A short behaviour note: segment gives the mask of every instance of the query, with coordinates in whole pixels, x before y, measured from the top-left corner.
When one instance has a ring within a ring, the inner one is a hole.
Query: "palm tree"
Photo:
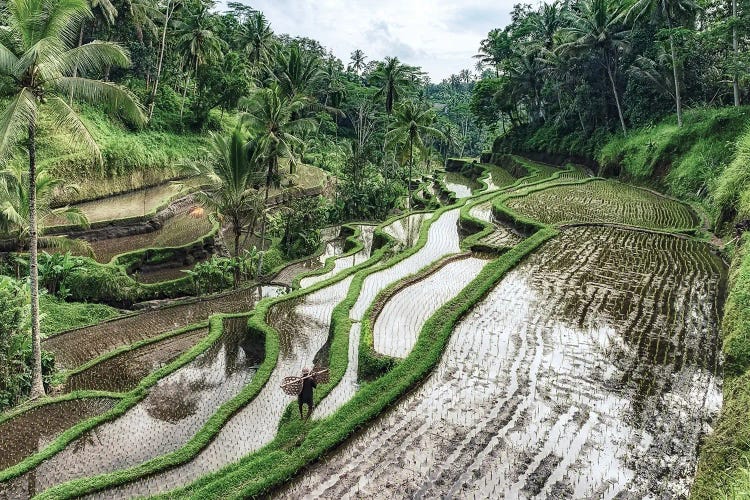
[[[39,319],[39,288],[37,254],[38,247],[37,178],[36,139],[39,112],[46,112],[55,124],[67,128],[78,143],[88,147],[101,164],[101,154],[90,131],[74,110],[61,95],[107,106],[112,111],[121,113],[135,124],[143,124],[146,120],[142,108],[131,92],[115,84],[72,75],[76,68],[84,75],[100,74],[107,66],[127,67],[130,61],[126,51],[118,45],[108,42],[96,41],[76,47],[78,30],[82,22],[93,15],[85,0],[9,0],[6,4],[6,26],[0,32],[0,72],[6,79],[6,89],[9,95],[5,108],[0,115],[0,159],[7,160],[20,140],[24,138],[28,149],[29,169],[28,173],[29,191],[29,240],[33,363],[32,398],[44,395],[41,373],[41,353]]]
[[[315,123],[308,118],[298,118],[301,111],[309,105],[309,99],[299,95],[288,97],[275,82],[268,87],[259,89],[251,97],[240,102],[248,109],[241,117],[242,122],[256,139],[259,152],[266,162],[265,194],[263,204],[264,212],[261,233],[261,250],[264,250],[267,220],[266,211],[270,189],[273,184],[279,185],[279,164],[282,159],[289,160],[290,174],[294,174],[300,160],[295,151],[304,143],[300,136],[304,131],[314,129]],[[258,268],[258,276],[262,268],[263,253],[261,253]]]
[[[365,64],[366,57],[364,53],[361,49],[355,49],[350,56],[350,63],[349,68],[354,70],[357,75],[361,75],[362,71],[365,67],[366,63]]]
[[[681,91],[678,70],[678,63],[673,31],[673,26],[679,15],[689,14],[695,12],[700,7],[692,0],[636,0],[630,9],[629,16],[636,20],[645,15],[650,14],[653,21],[660,18],[666,21],[669,32],[669,38],[674,84],[674,95],[677,113],[678,127],[683,125]]]
[[[180,117],[182,118],[187,89],[190,83],[191,73],[196,74],[200,66],[222,59],[226,43],[213,32],[209,24],[210,20],[208,7],[205,3],[201,2],[196,5],[196,9],[187,15],[187,21],[180,22],[177,26],[177,50],[183,54],[184,64],[187,68],[187,77],[183,91],[182,101],[180,111]]]
[[[413,155],[415,145],[421,150],[424,150],[424,137],[429,135],[438,138],[443,138],[443,133],[433,126],[435,119],[434,113],[429,107],[421,105],[413,101],[405,101],[402,105],[397,108],[394,127],[386,134],[391,139],[407,141],[409,154],[408,195],[409,203],[411,203],[411,193],[412,189],[411,185],[414,160]]]
[[[74,207],[67,206],[54,209],[51,208],[54,193],[59,190],[77,192],[77,187],[63,180],[51,176],[47,170],[41,167],[37,169],[36,192],[38,247],[43,248],[73,250],[78,252],[91,254],[90,246],[83,240],[71,239],[63,237],[44,237],[45,228],[60,223],[62,218],[72,224],[88,227],[88,220],[84,213]],[[19,253],[28,251],[30,246],[30,214],[28,170],[22,163],[13,162],[0,173],[0,232],[14,242]]]
[[[321,81],[324,76],[320,60],[312,54],[302,49],[297,43],[289,45],[288,50],[279,52],[277,56],[275,78],[281,91],[285,97],[292,100],[300,96],[310,96],[313,90]]]
[[[380,62],[371,76],[371,80],[374,85],[379,88],[378,95],[384,97],[385,105],[385,110],[388,115],[392,114],[394,106],[407,91],[411,83],[411,75],[414,70],[412,67],[402,64],[397,57],[386,57],[384,62]]]
[[[162,18],[163,22],[156,73],[154,83],[148,101],[149,104],[148,115],[149,120],[152,117],[155,105],[156,97],[163,67],[164,55],[166,44],[166,39],[167,29],[177,9],[180,5],[180,0],[166,0],[165,9]]]
[[[561,45],[559,50],[582,51],[590,51],[596,53],[599,57],[599,62],[606,71],[613,93],[623,133],[627,133],[615,77],[620,53],[624,51],[627,45],[626,36],[628,31],[622,28],[623,8],[619,2],[609,2],[605,0],[584,0],[579,7],[571,12],[571,25],[563,29],[564,33],[572,40]]]
[[[514,44],[506,32],[499,29],[494,29],[488,33],[488,37],[480,42],[480,47],[477,55],[474,56],[483,67],[489,67],[494,68],[496,77],[500,77],[500,68],[504,60],[508,59],[512,53],[512,48]]]
[[[269,23],[263,13],[255,11],[248,19],[245,26],[244,41],[244,45],[250,59],[254,66],[258,67],[269,60],[275,44],[274,34]]]
[[[205,185],[197,194],[197,201],[208,207],[221,218],[231,223],[234,240],[234,256],[240,256],[240,241],[244,231],[249,236],[252,232],[254,224],[262,210],[260,193],[256,187],[264,181],[265,175],[263,159],[259,157],[259,149],[254,141],[248,142],[241,128],[237,127],[229,137],[222,134],[213,134],[208,149],[208,161],[188,166],[191,174],[199,174],[205,181]],[[239,283],[239,266],[235,273],[235,285]]]

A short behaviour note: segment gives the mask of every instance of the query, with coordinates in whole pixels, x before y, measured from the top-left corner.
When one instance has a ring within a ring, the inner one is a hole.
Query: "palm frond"
[[[127,50],[120,45],[115,43],[95,40],[91,42],[66,51],[58,58],[48,63],[49,65],[54,67],[58,74],[65,75],[69,75],[76,71],[82,75],[91,75],[101,71],[108,67],[128,67],[131,63]]]
[[[65,128],[72,133],[74,140],[81,140],[95,157],[99,166],[103,165],[103,160],[101,152],[91,132],[75,111],[61,97],[53,97],[48,100],[48,109],[53,120],[53,126]]]
[[[103,106],[114,112],[119,113],[134,125],[141,126],[148,121],[143,107],[139,102],[137,98],[130,90],[117,84],[80,77],[61,77],[55,82],[60,90],[74,99]]]
[[[36,119],[37,107],[34,96],[24,87],[8,104],[0,115],[0,161],[6,161],[12,154],[12,150],[17,144],[20,139],[28,130],[29,124]]]

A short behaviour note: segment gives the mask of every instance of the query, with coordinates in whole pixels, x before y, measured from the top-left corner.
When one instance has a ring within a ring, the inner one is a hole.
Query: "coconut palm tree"
[[[290,45],[286,51],[279,51],[276,60],[277,69],[274,74],[278,87],[286,98],[292,100],[302,96],[310,96],[315,88],[320,84],[325,75],[322,69],[320,59],[302,49],[297,43]]]
[[[76,192],[78,187],[63,180],[53,177],[45,168],[38,168],[36,182],[38,248],[73,250],[77,252],[91,254],[91,249],[86,241],[61,237],[43,237],[46,228],[55,224],[60,224],[63,220],[84,227],[88,227],[88,219],[78,208],[68,206],[52,209],[51,207],[54,193],[60,190],[67,192]],[[30,214],[28,170],[22,163],[13,162],[0,173],[0,232],[14,242],[18,252],[27,252],[30,246]]]
[[[669,32],[669,38],[674,84],[674,95],[677,114],[678,126],[682,126],[683,122],[681,89],[680,85],[678,63],[674,35],[672,30],[676,21],[680,15],[691,14],[698,10],[699,6],[692,0],[636,0],[629,10],[628,16],[634,20],[650,15],[652,21],[661,19],[666,21]]]
[[[411,75],[414,70],[412,67],[402,64],[397,57],[386,57],[384,62],[380,62],[370,78],[372,83],[378,88],[378,96],[384,97],[385,110],[388,115],[392,114],[395,104],[406,94],[407,90],[411,84]]]
[[[275,82],[268,87],[259,89],[248,99],[243,99],[240,105],[248,110],[241,116],[241,121],[256,139],[259,155],[265,159],[266,164],[264,170],[266,174],[263,206],[264,210],[261,233],[261,250],[264,250],[267,220],[266,211],[271,185],[280,185],[279,164],[282,159],[289,161],[290,174],[294,174],[300,160],[296,152],[303,144],[302,133],[315,128],[315,122],[308,118],[298,118],[300,112],[310,104],[310,100],[302,96],[289,97]],[[258,268],[258,275],[262,269],[263,253],[261,253]]]
[[[415,146],[421,150],[425,150],[424,141],[424,136],[430,136],[442,139],[443,135],[441,131],[434,127],[435,117],[434,113],[431,108],[422,105],[413,101],[406,101],[396,110],[394,127],[386,134],[389,140],[405,141],[409,152],[408,160],[409,164],[408,185],[408,189],[409,203],[411,203],[412,177],[414,159],[413,155]]]
[[[259,149],[256,142],[247,140],[244,132],[239,126],[228,137],[223,134],[212,134],[207,152],[208,161],[192,164],[188,168],[190,174],[197,174],[204,179],[204,187],[197,194],[197,201],[210,209],[220,218],[231,224],[234,238],[234,256],[240,256],[240,241],[244,231],[248,237],[262,209],[262,199],[258,188],[265,180],[265,163],[259,155]],[[235,284],[239,283],[239,268],[235,270]]]
[[[269,60],[274,48],[275,43],[274,34],[269,23],[263,13],[256,10],[248,19],[245,25],[244,41],[244,46],[253,65],[257,67]]]
[[[39,319],[39,288],[37,254],[38,245],[37,180],[37,131],[40,113],[46,113],[54,125],[66,128],[77,143],[87,147],[101,164],[101,154],[89,129],[63,97],[104,105],[115,113],[120,113],[135,124],[143,124],[146,120],[143,110],[132,93],[115,84],[78,76],[70,76],[77,70],[80,75],[98,75],[108,66],[124,67],[130,64],[128,53],[119,45],[108,42],[97,41],[77,46],[78,29],[84,21],[93,15],[85,0],[9,0],[6,4],[5,26],[0,31],[0,72],[7,82],[4,87],[8,99],[0,115],[0,160],[7,160],[13,153],[16,145],[24,138],[27,149],[29,164],[28,179],[30,279],[33,357],[31,397],[38,397],[44,394],[41,373],[41,353]]]
[[[203,1],[194,6],[194,10],[187,15],[187,20],[179,22],[177,26],[177,49],[183,56],[184,65],[187,70],[186,82],[184,87],[180,112],[180,117],[182,118],[187,89],[190,84],[191,75],[195,75],[200,66],[223,59],[223,50],[226,46],[225,42],[215,34],[210,25],[210,15],[209,6]]]
[[[364,53],[361,49],[355,49],[350,56],[350,63],[349,68],[354,70],[357,75],[361,75],[362,72],[366,65],[365,61],[366,57]]]
[[[570,39],[558,48],[563,51],[580,52],[578,51],[592,52],[598,55],[598,61],[605,70],[611,86],[623,133],[627,132],[615,76],[620,55],[626,48],[628,30],[623,28],[622,23],[625,11],[619,2],[610,2],[606,0],[584,0],[577,8],[571,11],[571,24],[561,31]]]

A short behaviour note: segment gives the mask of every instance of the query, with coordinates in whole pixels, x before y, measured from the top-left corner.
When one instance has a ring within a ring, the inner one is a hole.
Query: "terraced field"
[[[457,173],[449,172],[445,176],[445,185],[448,190],[449,191],[453,192],[458,199],[467,198],[471,196],[474,191],[480,189],[481,185],[476,181]]]
[[[613,181],[595,180],[581,184],[551,187],[513,198],[506,202],[510,208],[525,216],[550,224],[562,224],[575,222],[624,224],[657,229],[688,229],[696,227],[699,221],[695,214],[684,204],[639,188]]]
[[[685,495],[696,460],[696,443],[719,408],[721,399],[717,369],[718,308],[724,277],[723,264],[702,244],[669,236],[606,228],[579,228],[566,230],[507,276],[457,327],[437,370],[422,387],[336,453],[315,466],[279,495],[283,497],[484,497],[615,498],[671,497]]]
[[[725,266],[704,242],[664,233],[598,225],[609,222],[649,228],[688,229],[698,221],[687,206],[638,188],[600,180],[585,181],[585,171],[526,162],[530,175],[518,180],[498,166],[488,170],[488,190],[481,195],[478,184],[451,177],[449,188],[467,200],[469,214],[495,228],[481,243],[510,250],[503,258],[534,241],[528,230],[494,220],[492,204],[503,203],[519,214],[563,229],[495,283],[485,281],[491,257],[464,252],[459,225],[461,205],[400,217],[381,227],[389,242],[370,225],[356,225],[360,247],[346,254],[340,227],[329,230],[323,254],[286,268],[275,279],[290,285],[298,281],[302,289],[261,308],[252,322],[264,321],[279,335],[276,366],[254,374],[266,353],[263,338],[247,333],[247,317],[226,320],[223,336],[198,357],[161,379],[123,414],[97,426],[19,477],[0,483],[0,499],[28,498],[65,482],[82,490],[50,490],[50,498],[67,498],[103,479],[100,474],[127,470],[121,485],[103,484],[87,498],[132,498],[165,493],[208,476],[208,481],[188,492],[196,498],[214,497],[219,490],[240,497],[263,491],[244,488],[273,476],[275,464],[292,463],[298,453],[316,446],[311,436],[326,435],[325,427],[351,399],[366,395],[380,380],[359,388],[360,347],[367,344],[375,357],[399,360],[396,372],[421,355],[428,326],[456,297],[480,283],[491,291],[459,317],[437,366],[421,385],[405,387],[388,411],[373,421],[356,424],[353,436],[274,494],[288,498],[419,497],[673,498],[687,495],[701,439],[721,406],[718,319],[724,292]],[[203,322],[216,312],[250,312],[260,297],[279,294],[279,287],[249,289],[129,316],[48,339],[45,345],[66,369],[81,367],[67,378],[65,390],[133,391],[145,376],[166,365],[203,340],[209,331]],[[105,397],[57,402],[28,411],[0,424],[0,468],[11,465],[42,449],[66,428],[112,408],[118,400]],[[327,394],[306,424],[282,418],[293,399],[278,388],[284,378],[314,364],[329,364],[343,378],[333,387],[318,388]],[[159,464],[166,454],[191,449],[170,468]],[[211,437],[197,447],[182,447],[208,430]],[[281,436],[293,432],[278,446],[274,440],[283,421]],[[234,409],[213,424],[225,403]],[[217,486],[225,477],[234,481],[226,491]],[[29,431],[13,440],[18,424]],[[254,396],[243,396],[248,387],[258,387]]]

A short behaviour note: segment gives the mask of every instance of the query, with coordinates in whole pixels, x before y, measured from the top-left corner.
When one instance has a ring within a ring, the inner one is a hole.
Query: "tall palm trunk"
[[[671,19],[667,15],[668,27],[670,30],[670,34],[669,38],[670,42],[670,48],[672,61],[675,92],[675,100],[677,113],[678,127],[681,127],[683,123],[682,114],[682,106],[680,85],[678,73],[676,51],[673,35],[671,31],[672,27]]]
[[[413,160],[413,135],[414,134],[410,133],[410,149],[409,164],[408,187],[408,195],[407,208],[409,209],[411,208],[412,188],[412,182]]]
[[[734,103],[735,107],[740,107],[740,93],[738,75],[736,68],[737,60],[739,55],[738,42],[738,37],[736,25],[737,19],[737,0],[732,0],[732,13],[734,24],[732,30],[732,44],[734,55],[734,61],[735,67],[733,73],[733,85]]]
[[[612,88],[615,100],[619,118],[623,132],[626,136],[627,130],[624,119],[617,89],[615,81],[613,75],[610,62],[608,60],[606,67],[608,75]]]
[[[273,170],[272,165],[269,165],[267,174],[263,207],[262,208],[263,219],[261,229],[261,250],[259,258],[257,272],[256,276],[260,277],[262,269],[265,250],[265,238],[267,222],[267,204],[269,197],[269,192],[272,176],[272,172]]]
[[[152,118],[158,86],[162,69],[165,47],[167,27],[168,27],[170,16],[170,9],[171,1],[169,0],[167,2],[165,13],[164,25],[162,33],[159,58],[154,83],[150,97],[150,100],[148,118]]]
[[[29,177],[29,218],[30,228],[29,261],[31,296],[32,357],[33,355],[31,397],[33,399],[46,395],[42,378],[39,299],[38,251],[36,184],[36,155],[35,132],[35,123],[31,121],[28,127]]]

